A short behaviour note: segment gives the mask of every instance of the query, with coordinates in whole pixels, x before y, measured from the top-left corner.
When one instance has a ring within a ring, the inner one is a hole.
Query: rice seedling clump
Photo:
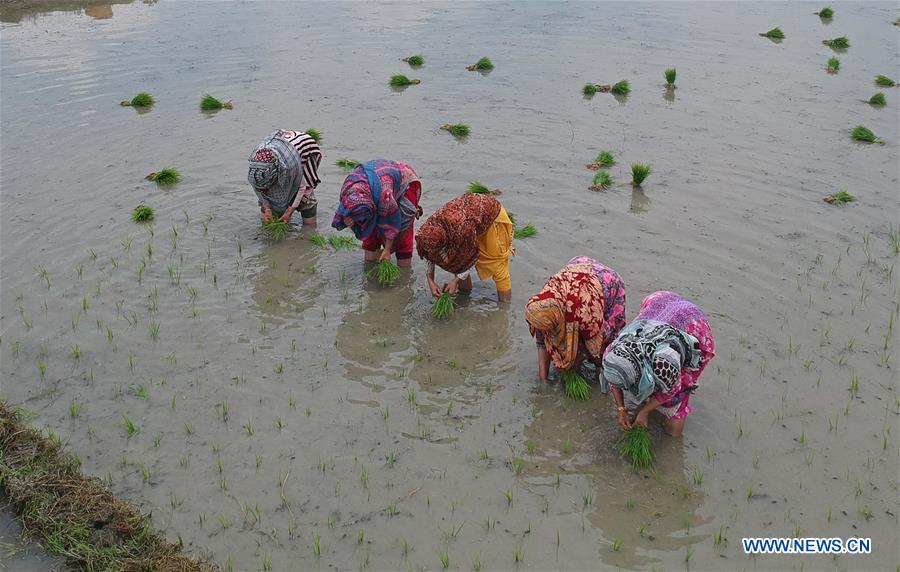
[[[441,319],[447,319],[453,315],[455,308],[454,303],[449,293],[443,292],[434,303],[431,310],[433,317]]]
[[[840,67],[840,60],[836,57],[829,57],[827,64],[827,71],[832,74],[837,73]]]
[[[208,94],[205,94],[201,100],[201,109],[209,111],[223,109],[233,109],[231,101],[223,102]]]
[[[414,55],[402,59],[406,62],[411,66],[417,67],[424,65],[425,61],[423,56],[419,55]]]
[[[593,96],[598,92],[598,88],[596,84],[588,83],[583,86],[582,91],[583,95],[588,96]]]
[[[400,267],[388,260],[384,260],[379,262],[371,269],[367,273],[368,277],[376,280],[382,286],[392,286],[400,274]]]
[[[587,168],[591,170],[606,169],[616,164],[613,152],[609,150],[603,150],[598,154],[593,162],[586,165]]]
[[[537,235],[537,231],[534,225],[530,224],[526,224],[520,228],[516,228],[513,235],[515,239],[524,239],[536,236]]]
[[[820,18],[824,19],[828,19],[832,18],[834,13],[833,9],[829,7],[825,7],[816,13]]]
[[[361,244],[353,237],[334,233],[330,233],[327,239],[329,245],[336,250],[351,249],[358,247]]]
[[[601,169],[596,172],[593,179],[593,185],[591,186],[591,190],[598,191],[604,191],[613,185],[613,179],[607,170]]]
[[[150,173],[146,178],[157,183],[158,186],[170,186],[180,182],[180,173],[175,168],[167,167],[156,172]]]
[[[148,205],[140,204],[133,209],[132,214],[132,218],[133,222],[140,223],[152,221],[154,218],[154,209]]]
[[[850,47],[849,41],[847,37],[842,36],[829,40],[823,40],[823,44],[832,48],[837,49],[845,49]]]
[[[853,139],[860,142],[875,143],[883,143],[883,141],[879,138],[869,129],[859,124],[858,126],[854,127],[851,133]]]
[[[650,439],[646,429],[639,425],[635,425],[631,429],[626,430],[619,443],[619,447],[620,457],[631,462],[633,469],[649,468],[652,464],[653,458]]]
[[[636,186],[640,186],[645,179],[652,173],[652,168],[650,164],[633,163],[631,167],[633,180],[632,183]]]
[[[826,202],[830,204],[834,204],[843,205],[852,202],[856,200],[855,196],[850,194],[845,190],[841,190],[823,198]]]
[[[389,84],[394,87],[402,87],[419,84],[421,80],[415,79],[411,79],[406,76],[402,74],[397,74],[390,77]]]
[[[676,72],[676,68],[669,68],[664,71],[664,76],[669,87],[675,87]]]
[[[476,63],[472,65],[467,67],[467,71],[489,71],[494,69],[494,65],[490,59],[486,57],[481,57]]]
[[[894,80],[884,75],[879,74],[875,78],[875,84],[882,87],[893,87],[898,85]]]
[[[313,128],[305,129],[305,133],[311,137],[316,143],[321,143],[322,139],[321,132]]]
[[[279,219],[275,219],[264,224],[264,228],[268,231],[273,239],[277,241],[285,238],[289,224]]]
[[[886,105],[886,100],[884,92],[876,92],[868,101],[869,104],[876,106],[882,106]]]
[[[469,194],[476,194],[499,195],[503,192],[499,189],[490,189],[485,185],[481,183],[476,181],[471,181],[465,192]]]
[[[771,39],[775,39],[780,40],[786,38],[783,32],[780,28],[776,27],[766,32],[759,35]]]
[[[310,236],[309,240],[315,245],[319,247],[325,247],[327,243],[327,239],[319,233],[315,233]]]
[[[466,124],[445,124],[440,127],[440,129],[448,131],[452,135],[457,138],[461,138],[469,136],[470,132],[470,127]]]
[[[564,386],[564,391],[568,397],[577,400],[587,400],[590,394],[590,388],[586,380],[578,373],[572,370],[567,370],[562,373],[562,378]]]
[[[359,161],[352,160],[344,158],[336,160],[336,165],[346,171],[350,171],[361,164]]]
[[[130,101],[126,100],[121,102],[121,106],[146,107],[153,105],[155,101],[153,96],[146,92],[141,92],[133,97]]]
[[[610,92],[617,95],[627,96],[630,92],[630,85],[628,80],[621,80],[610,87]]]

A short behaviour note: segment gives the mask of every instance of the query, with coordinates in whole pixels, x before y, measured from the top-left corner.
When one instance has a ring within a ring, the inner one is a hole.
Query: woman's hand
[[[439,298],[441,294],[441,289],[434,280],[432,276],[428,276],[428,285],[432,295],[435,298]]]
[[[273,214],[271,208],[267,207],[263,207],[262,214],[262,218],[263,222],[267,223],[271,222],[273,218]]]
[[[444,291],[452,296],[456,294],[458,290],[460,281],[458,277],[454,277],[449,284],[444,285]]]
[[[383,248],[379,257],[378,262],[390,261],[391,255],[391,250],[387,248]]]
[[[622,409],[617,412],[617,421],[619,426],[624,430],[631,429],[632,425],[629,419],[628,411],[626,409]]]
[[[286,223],[289,223],[292,215],[295,211],[294,207],[290,206],[289,206],[280,218],[280,220]]]
[[[648,416],[649,412],[645,409],[643,409],[637,413],[634,419],[632,424],[636,426],[641,426],[646,429],[648,426]]]

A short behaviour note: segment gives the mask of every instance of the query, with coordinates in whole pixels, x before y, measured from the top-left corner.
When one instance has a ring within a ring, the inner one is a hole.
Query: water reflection
[[[651,203],[651,199],[646,196],[643,189],[639,186],[633,186],[630,206],[629,211],[630,212],[638,214],[647,212]]]
[[[284,240],[267,244],[257,256],[248,258],[246,262],[250,268],[257,267],[259,270],[253,282],[251,298],[253,302],[253,310],[266,318],[269,323],[284,324],[296,320],[297,315],[314,306],[325,285],[325,280],[316,274],[319,250],[309,242],[294,235],[292,231]]]
[[[675,100],[675,88],[670,86],[664,89],[663,94],[663,99],[672,104]]]
[[[40,15],[56,12],[73,12],[78,13],[83,10],[85,14],[95,19],[109,19],[113,17],[113,5],[130,4],[134,0],[108,0],[101,2],[86,0],[25,0],[16,2],[0,1],[0,22],[17,23],[26,18],[35,18]]]

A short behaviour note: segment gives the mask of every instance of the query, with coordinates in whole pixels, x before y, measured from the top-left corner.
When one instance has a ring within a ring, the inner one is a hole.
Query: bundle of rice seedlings
[[[613,179],[607,170],[601,169],[596,172],[593,181],[593,185],[591,186],[591,190],[596,191],[604,191],[613,185]]]
[[[491,190],[485,185],[481,183],[476,181],[472,181],[469,185],[465,192],[471,194],[478,194],[499,195],[503,192],[499,189],[495,189]]]
[[[832,74],[837,73],[840,67],[840,60],[836,57],[829,57],[827,64],[827,71]]]
[[[826,7],[815,13],[818,16],[823,19],[831,19],[834,13],[833,9],[829,7]]]
[[[233,109],[232,101],[223,102],[214,97],[209,94],[205,94],[201,100],[201,109],[209,111],[223,109]]]
[[[879,138],[870,130],[862,125],[855,126],[851,133],[853,139],[860,142],[875,143],[883,143],[883,141]]]
[[[431,310],[433,317],[441,319],[447,319],[453,315],[455,308],[454,303],[449,293],[443,292],[434,303]]]
[[[634,186],[640,186],[643,181],[652,173],[652,168],[650,164],[645,164],[635,163],[631,165],[633,180],[632,182]]]
[[[122,101],[120,105],[125,106],[141,107],[145,107],[153,105],[155,101],[153,96],[146,92],[141,92],[128,101]]]
[[[490,59],[486,57],[482,57],[474,64],[467,67],[467,71],[490,71],[495,68]]]
[[[846,36],[842,36],[829,40],[823,40],[823,44],[830,47],[834,49],[845,49],[850,46],[848,38]]]
[[[469,136],[470,132],[470,127],[466,124],[445,124],[440,127],[440,129],[445,130],[455,137],[460,138]]]
[[[631,462],[633,469],[649,468],[652,465],[653,457],[649,436],[646,429],[640,425],[635,425],[630,429],[625,431],[619,443],[619,447],[620,457]]]
[[[425,62],[424,57],[420,55],[414,55],[402,59],[402,61],[407,62],[411,66],[415,67],[422,66]]]
[[[602,150],[597,156],[593,162],[586,165],[587,168],[591,170],[605,169],[616,164],[613,152],[609,150]]]
[[[335,164],[346,171],[352,171],[356,167],[360,165],[361,163],[357,161],[343,158],[337,160]]]
[[[285,238],[289,224],[279,219],[275,219],[264,224],[264,228],[268,231],[274,240],[278,241]]]
[[[327,239],[328,244],[336,250],[349,249],[354,249],[360,245],[358,241],[353,237],[334,233],[330,233]],[[323,242],[322,246],[324,246]]]
[[[411,79],[406,76],[402,74],[397,74],[392,76],[389,81],[389,85],[393,87],[405,87],[411,85],[415,85],[421,83],[421,81],[417,79]]]
[[[389,260],[384,260],[377,263],[373,268],[368,271],[367,276],[371,279],[376,279],[381,286],[392,286],[400,274],[400,267]]]
[[[852,202],[856,200],[855,196],[850,194],[845,190],[841,190],[830,195],[825,197],[824,196],[824,201],[830,204],[834,204],[843,205]]]
[[[893,87],[899,85],[894,80],[884,75],[879,74],[875,78],[875,84],[882,87]]]
[[[180,182],[180,173],[174,168],[170,167],[166,167],[157,172],[150,173],[146,178],[157,183],[158,186],[170,186]]]
[[[531,223],[526,224],[520,228],[515,228],[513,237],[516,239],[523,239],[533,237],[537,235],[536,229]]]
[[[630,92],[630,85],[628,80],[621,80],[611,86],[609,91],[614,94],[618,95],[627,96]]]
[[[514,228],[515,227],[517,226],[516,217],[516,216],[513,212],[507,211],[507,214]]]
[[[876,106],[882,106],[886,105],[886,100],[884,92],[876,92],[868,101],[869,104]]]
[[[669,68],[664,71],[664,75],[668,86],[674,88],[675,86],[676,72],[676,68]]]
[[[148,205],[140,204],[133,209],[132,214],[132,218],[133,222],[140,223],[152,221],[155,215],[153,208]]]
[[[562,373],[562,378],[564,385],[564,390],[567,396],[576,400],[585,400],[589,398],[590,392],[590,388],[586,380],[578,373],[572,370],[567,370]]]
[[[771,39],[780,40],[785,38],[784,33],[777,27],[776,27],[765,33],[761,33],[758,35]]]
[[[327,241],[325,237],[319,233],[314,233],[309,238],[310,242],[319,247],[326,247]]]
[[[583,95],[590,97],[594,95],[598,92],[598,87],[596,84],[588,83],[583,86],[582,91]]]
[[[322,139],[321,132],[313,128],[305,129],[305,133],[311,137],[317,143],[321,143]]]

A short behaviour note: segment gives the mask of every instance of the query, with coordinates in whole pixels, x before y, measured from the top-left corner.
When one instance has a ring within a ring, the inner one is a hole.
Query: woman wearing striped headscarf
[[[414,221],[423,214],[419,202],[422,190],[420,181],[415,171],[405,163],[388,160],[373,160],[355,167],[345,179],[340,193],[339,204],[331,225],[339,231],[349,227],[358,239],[362,241],[366,261],[376,261],[389,260],[392,254],[396,256],[398,266],[411,266],[414,240]]]
[[[603,359],[602,376],[610,388],[617,406],[617,421],[624,430],[636,425],[647,426],[649,414],[655,410],[663,415],[665,432],[673,436],[681,436],[686,417],[692,412],[689,399],[698,386],[698,379],[715,354],[715,345],[708,321],[700,308],[674,292],[658,291],[646,297],[636,318],[622,330],[607,349]]]
[[[428,261],[427,279],[432,295],[438,298],[444,291],[454,295],[458,289],[472,290],[470,270],[474,267],[480,279],[493,278],[500,302],[511,301],[511,283],[509,269],[509,256],[516,254],[512,245],[513,226],[506,211],[495,197],[483,194],[467,193],[448,202],[426,220],[416,234],[415,241],[419,256]],[[440,288],[435,281],[435,265],[455,275],[451,282]]]
[[[249,157],[248,181],[257,196],[263,220],[267,223],[276,217],[287,223],[295,211],[299,210],[304,224],[312,225],[316,224],[316,211],[317,203],[314,192],[320,181],[317,170],[322,158],[321,148],[311,136],[303,132],[283,130],[276,130],[258,145]]]

